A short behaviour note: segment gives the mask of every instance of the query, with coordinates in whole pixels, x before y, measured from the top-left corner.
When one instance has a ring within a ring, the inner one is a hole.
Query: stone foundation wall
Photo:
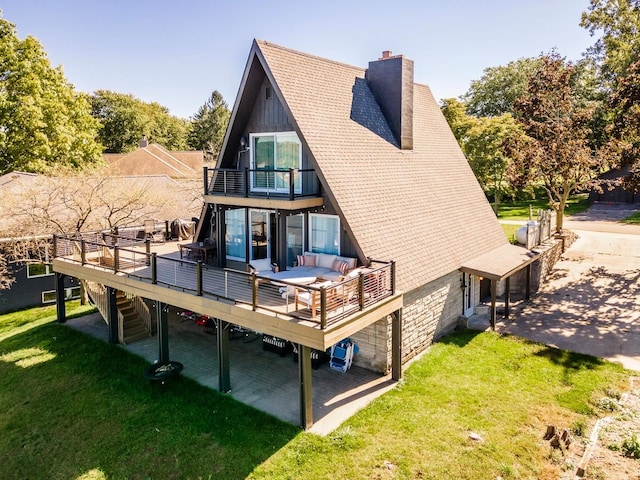
[[[540,258],[532,263],[531,276],[531,282],[530,286],[532,295],[538,290],[545,279],[551,272],[554,266],[560,259],[564,250],[566,250],[578,237],[572,232],[566,232],[563,238],[553,238],[549,241],[532,249],[534,251],[539,253]],[[512,276],[510,280],[510,293],[515,294],[524,294],[526,286],[526,268]]]
[[[457,325],[462,307],[462,291],[460,287],[460,273],[456,271],[410,292],[404,294],[404,302],[402,318],[402,364],[406,362],[425,350],[437,339],[453,331]],[[359,351],[354,360],[354,364],[386,373],[390,372],[391,364],[391,318],[387,317],[366,328],[351,337],[359,347]]]

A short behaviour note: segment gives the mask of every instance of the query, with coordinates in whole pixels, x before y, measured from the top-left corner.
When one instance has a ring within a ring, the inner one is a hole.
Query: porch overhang
[[[486,253],[473,258],[464,263],[459,270],[463,272],[490,279],[491,283],[491,302],[490,321],[492,329],[495,330],[497,313],[496,304],[498,282],[506,280],[505,295],[504,318],[509,319],[510,277],[521,270],[527,268],[525,297],[528,301],[530,294],[530,265],[539,258],[539,254],[525,248],[510,244],[506,244]]]
[[[321,208],[324,204],[324,199],[321,197],[305,197],[292,200],[288,198],[278,197],[259,197],[255,196],[249,197],[230,196],[220,195],[204,195],[205,204],[232,205],[230,206],[265,209],[300,210],[315,208]]]
[[[525,248],[510,244],[506,244],[502,246],[464,262],[460,268],[461,271],[467,273],[480,277],[487,278],[496,281],[501,281],[508,278],[514,274],[528,266],[539,258],[539,254]]]

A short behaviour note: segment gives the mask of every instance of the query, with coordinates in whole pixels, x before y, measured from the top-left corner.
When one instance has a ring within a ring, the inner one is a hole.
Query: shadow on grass
[[[606,362],[599,358],[588,355],[550,347],[546,347],[534,354],[537,356],[545,358],[552,362],[553,364],[561,366],[568,370],[593,369],[603,366]]]
[[[107,478],[245,478],[257,467],[297,435],[300,429],[202,386],[187,378],[179,377],[163,391],[154,388],[141,376],[146,361],[123,350],[55,323],[49,323],[0,341],[0,424],[4,433],[0,439],[0,450],[4,459],[0,466],[0,478],[76,478],[97,469]]]
[[[437,342],[446,345],[454,345],[460,348],[462,348],[466,346],[476,338],[481,332],[476,330],[472,330],[464,329],[445,336],[439,339]]]

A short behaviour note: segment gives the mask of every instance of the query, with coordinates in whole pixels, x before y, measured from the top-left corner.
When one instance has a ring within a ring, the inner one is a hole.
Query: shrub
[[[626,438],[622,443],[622,450],[624,455],[631,458],[640,459],[640,441],[634,432],[630,437]]]

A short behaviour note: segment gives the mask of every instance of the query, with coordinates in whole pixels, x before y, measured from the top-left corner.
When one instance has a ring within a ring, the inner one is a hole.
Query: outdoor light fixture
[[[248,148],[248,141],[246,137],[244,136],[243,135],[240,139],[240,146],[241,150],[247,150]]]

